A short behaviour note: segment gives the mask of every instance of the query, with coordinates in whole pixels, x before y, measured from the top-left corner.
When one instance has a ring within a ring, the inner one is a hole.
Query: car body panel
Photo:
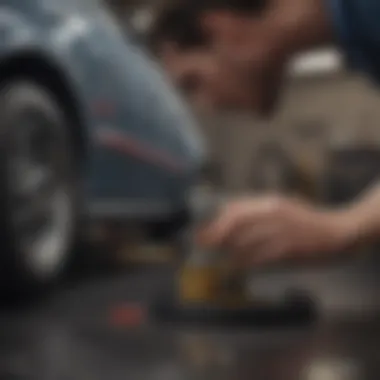
[[[60,71],[74,94],[83,119],[86,144],[86,157],[84,177],[86,208],[96,214],[117,212],[134,216],[165,213],[180,207],[187,190],[197,179],[199,169],[204,159],[204,148],[202,139],[190,112],[183,103],[154,59],[128,35],[123,34],[101,4],[94,0],[0,0],[0,54],[3,62],[9,58],[26,52],[36,54]]]

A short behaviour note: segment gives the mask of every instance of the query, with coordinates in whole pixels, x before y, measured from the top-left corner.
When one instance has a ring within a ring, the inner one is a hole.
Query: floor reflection
[[[3,312],[0,316],[0,379],[77,380],[117,380],[121,379],[144,380],[359,380],[378,380],[380,373],[380,317],[356,316],[355,320],[324,322],[310,330],[274,331],[231,330],[225,331],[164,328],[151,323],[135,328],[116,328],[109,325],[107,309],[128,299],[148,301],[149,295],[163,280],[149,275],[149,279],[137,277],[114,278],[100,286],[98,282],[89,283],[59,294],[51,300],[32,311],[11,313]]]

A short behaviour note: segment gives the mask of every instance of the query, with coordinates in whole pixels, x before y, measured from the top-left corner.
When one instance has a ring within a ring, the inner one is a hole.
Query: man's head
[[[272,110],[278,95],[286,61],[298,47],[302,32],[297,29],[296,21],[305,14],[306,5],[310,8],[322,0],[173,0],[173,4],[164,8],[157,18],[151,30],[150,37],[151,46],[175,81],[196,104],[222,108],[246,108],[265,115]],[[308,21],[305,16],[304,21],[307,29]]]
[[[152,47],[179,86],[194,102],[204,106],[208,106],[224,108],[253,108],[263,112],[268,110],[273,105],[274,93],[270,90],[273,86],[273,80],[251,60],[256,60],[259,65],[270,65],[271,56],[275,48],[271,46],[271,31],[266,29],[259,30],[266,7],[267,0],[179,0],[173,5],[165,9],[157,19],[152,30],[150,40]],[[264,86],[264,91],[260,91],[260,99],[253,99],[256,95],[254,86]],[[262,77],[257,81],[257,74]]]

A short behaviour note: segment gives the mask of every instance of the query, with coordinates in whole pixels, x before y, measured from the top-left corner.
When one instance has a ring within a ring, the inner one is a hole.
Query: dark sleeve
[[[348,63],[352,68],[360,70],[369,74],[380,83],[380,0],[325,0],[329,8],[338,41],[342,48]]]

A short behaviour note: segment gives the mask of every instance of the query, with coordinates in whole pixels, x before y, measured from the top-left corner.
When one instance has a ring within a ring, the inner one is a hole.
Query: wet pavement
[[[121,379],[142,380],[203,380],[243,380],[247,379],[268,380],[357,380],[378,380],[380,373],[380,318],[374,314],[349,316],[322,321],[311,329],[264,331],[242,330],[215,330],[177,329],[160,326],[147,319],[140,313],[156,296],[158,291],[169,278],[169,273],[165,270],[145,269],[123,274],[111,274],[73,282],[33,307],[4,307],[0,314],[0,380],[24,379],[31,380],[117,380]]]

